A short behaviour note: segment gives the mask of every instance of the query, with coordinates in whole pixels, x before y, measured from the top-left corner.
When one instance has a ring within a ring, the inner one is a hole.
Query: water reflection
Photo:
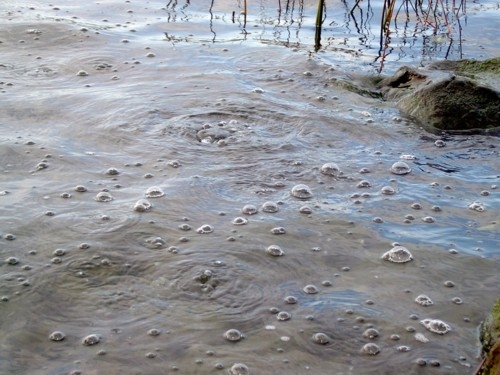
[[[289,47],[305,47],[315,51],[346,52],[355,56],[361,53],[370,56],[372,65],[380,72],[387,61],[423,61],[435,59],[463,59],[463,21],[466,17],[465,0],[458,2],[429,1],[420,3],[407,0],[398,3],[394,0],[387,0],[382,3],[356,0],[343,0],[331,3],[323,0],[278,0],[274,2],[263,1],[246,3],[246,0],[230,1],[219,1],[213,0],[208,4],[187,0],[183,2],[171,0],[166,6],[168,29],[179,29],[186,34],[184,38],[199,38],[193,25],[202,23],[208,13],[208,25],[200,25],[210,30],[210,42],[243,41],[249,39],[266,44],[272,43]],[[188,22],[192,24],[191,32],[185,26],[175,25]],[[175,40],[170,31],[165,31],[168,40]]]

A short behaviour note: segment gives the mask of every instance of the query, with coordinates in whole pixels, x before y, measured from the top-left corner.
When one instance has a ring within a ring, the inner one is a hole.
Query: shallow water
[[[213,43],[206,28],[210,15],[202,8],[177,8],[174,16],[164,3],[104,2],[90,5],[2,2],[0,74],[1,235],[0,372],[12,374],[192,374],[227,373],[234,363],[245,363],[254,374],[386,374],[395,373],[470,374],[478,364],[478,326],[498,295],[499,138],[479,136],[435,136],[404,120],[392,106],[331,87],[328,81],[349,74],[342,60],[325,51],[320,56],[309,53],[309,47],[286,48],[278,41],[257,42],[246,34],[248,44],[228,19],[238,8],[226,0],[213,13],[218,39]],[[415,259],[402,265],[380,259],[395,241],[408,248]],[[419,322],[425,318],[442,319],[452,328],[443,336],[427,331]],[[307,184],[314,196],[303,201],[290,195],[292,187]],[[389,171],[396,161],[406,161],[412,172],[399,176]],[[321,173],[324,163],[336,163],[342,172],[338,177]],[[223,337],[228,329],[239,329],[245,338],[232,343]],[[320,331],[331,338],[327,345],[316,344],[311,337]],[[425,307],[413,302],[421,293],[430,297],[435,304]],[[372,356],[361,351],[368,342],[377,344],[381,352]],[[157,185],[166,195],[147,199],[146,191]],[[82,344],[83,338],[96,333],[101,341],[89,347]],[[146,198],[152,208],[138,213],[133,206]],[[274,257],[265,251],[272,244],[280,247],[285,255]],[[265,212],[261,206],[268,201],[277,202],[278,212]],[[107,191],[113,199],[107,203],[95,199],[98,193]],[[367,328],[377,328],[379,336],[372,339],[362,335]],[[64,331],[64,341],[50,341],[50,333]],[[251,216],[241,211],[249,203],[259,210]],[[469,204],[479,200],[486,210],[470,210]],[[170,28],[180,37],[170,40],[162,33]],[[318,294],[304,293],[306,285],[317,286]],[[392,186],[396,194],[381,194],[383,186]],[[232,223],[238,216],[249,220],[244,226]],[[276,319],[283,310],[292,316],[286,321]],[[357,188],[361,180],[369,180],[371,187]],[[425,335],[429,342],[415,339],[416,332]],[[284,301],[290,295],[296,298],[295,305]],[[213,232],[197,233],[208,224]],[[445,141],[445,147],[436,147],[435,140]],[[410,153],[415,159],[400,159]]]

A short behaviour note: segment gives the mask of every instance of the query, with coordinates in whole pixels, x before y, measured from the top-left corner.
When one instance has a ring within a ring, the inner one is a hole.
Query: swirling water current
[[[297,43],[294,49],[255,34],[266,35],[264,15],[242,40],[240,28],[231,26],[232,10],[241,21],[240,2],[220,1],[210,13],[183,2],[172,12],[172,3],[104,1],[88,4],[3,1],[0,7],[0,161],[0,374],[234,374],[233,363],[243,363],[255,374],[471,374],[479,362],[478,327],[499,294],[499,143],[497,137],[432,135],[402,117],[392,105],[328,85],[357,62],[337,63],[333,51],[324,59]],[[414,259],[406,263],[390,263],[381,257],[397,243],[408,248]],[[419,321],[440,318],[452,328],[446,335],[431,333]],[[407,163],[412,172],[402,175],[391,173],[391,166],[399,160]],[[312,196],[301,199],[290,192],[302,183]],[[236,328],[244,338],[229,342],[223,333]],[[333,175],[321,173],[325,163],[333,163],[341,170]],[[425,293],[435,304],[419,306],[414,300]],[[98,343],[84,346],[83,339],[97,334]],[[205,26],[218,23],[218,40]],[[56,330],[64,333],[60,342],[49,338]],[[272,244],[283,250],[280,254],[266,251]],[[378,334],[363,334],[372,327]]]

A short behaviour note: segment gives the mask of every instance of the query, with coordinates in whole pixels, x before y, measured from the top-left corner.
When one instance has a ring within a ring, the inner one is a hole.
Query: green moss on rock
[[[485,361],[481,371],[480,372],[481,375],[500,375],[500,298],[498,298],[493,308],[491,313],[482,325],[481,330],[481,340],[483,347],[483,356],[485,357]]]

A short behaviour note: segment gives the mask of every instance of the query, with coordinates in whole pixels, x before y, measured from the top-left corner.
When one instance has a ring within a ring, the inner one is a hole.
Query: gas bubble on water
[[[370,198],[371,196],[371,194],[369,193],[364,193],[360,195],[362,196],[360,197],[367,199],[365,198]]]
[[[4,236],[4,239],[10,241],[12,241],[16,239],[16,236],[15,235],[10,233],[6,233]]]
[[[87,73],[89,72],[87,72],[84,70],[79,70],[76,74],[77,76],[81,76],[82,77],[90,75]]]
[[[390,170],[393,174],[400,175],[405,175],[410,173],[411,172],[411,168],[409,167],[407,163],[401,161],[397,161],[399,162],[395,162],[391,167]]]
[[[427,365],[427,361],[425,359],[421,358],[417,358],[415,361],[415,363],[419,366],[423,367]]]
[[[54,249],[53,254],[55,256],[62,256],[66,254],[66,250],[61,248],[59,248],[55,250]]]
[[[295,304],[299,301],[298,300],[295,296],[287,296],[284,298],[284,302],[288,304]]]
[[[118,169],[111,167],[113,168],[108,168],[106,172],[107,175],[118,175],[119,173]]]
[[[415,202],[411,204],[411,208],[417,210],[418,210],[422,209],[422,205],[420,203],[416,202]]]
[[[375,223],[382,223],[384,222],[382,218],[378,217],[375,217],[371,220]]]
[[[284,251],[282,250],[280,246],[276,245],[271,245],[266,248],[266,253],[272,256],[277,257],[285,255]]]
[[[303,214],[310,214],[312,213],[312,209],[308,206],[302,206],[299,208],[299,212]]]
[[[275,307],[271,307],[270,309],[269,307],[269,312],[272,314],[278,314],[280,312],[279,308]]]
[[[476,212],[481,212],[485,211],[485,207],[484,206],[481,202],[476,201],[468,205],[468,208],[471,210],[478,211]]]
[[[333,285],[333,283],[332,282],[328,280],[325,280],[321,282],[322,286],[328,287]]]
[[[406,328],[405,326],[405,330],[410,333],[416,332],[416,331],[415,327],[411,326],[407,326]]]
[[[397,351],[402,352],[409,352],[411,350],[410,347],[405,345],[401,345],[396,348]]]
[[[422,217],[422,221],[426,223],[433,223],[435,222],[435,218],[430,216],[424,216],[426,217]]]
[[[170,252],[174,254],[178,254],[179,250],[179,248],[175,246],[171,246],[167,249],[168,251],[169,252]]]
[[[451,327],[445,322],[441,320],[437,319],[424,319],[419,322],[425,327],[425,328],[431,332],[438,334],[443,335],[451,331]]]
[[[338,165],[334,163],[329,162],[324,164],[323,165],[320,170],[321,173],[327,175],[333,176],[335,177],[340,175],[341,173],[341,171]]]
[[[364,167],[360,169],[359,172],[361,174],[365,174],[370,173],[370,170],[368,168]]]
[[[232,223],[235,225],[244,225],[248,223],[248,220],[246,218],[240,217],[235,217],[237,218],[233,219]]]
[[[62,262],[62,258],[58,257],[55,257],[51,259],[51,263],[56,264],[61,264]]]
[[[264,212],[271,213],[275,213],[279,211],[279,208],[277,203],[272,201],[267,201],[262,204],[261,210]]]
[[[380,192],[384,195],[394,195],[396,192],[394,188],[390,186],[385,186],[381,188]]]
[[[153,186],[151,187],[150,187],[146,190],[145,195],[148,198],[157,198],[161,197],[165,195],[164,191],[159,187],[157,186]]]
[[[330,337],[326,334],[321,332],[317,332],[312,335],[312,341],[317,344],[324,345],[326,345],[330,343],[331,341]]]
[[[405,247],[401,246],[394,246],[392,249],[382,255],[382,259],[395,263],[405,263],[410,261],[414,258],[413,257],[409,250]]]
[[[452,302],[458,305],[459,305],[463,304],[463,300],[461,298],[457,297],[453,297],[452,300]]]
[[[83,338],[82,343],[83,345],[88,346],[94,345],[99,343],[100,341],[100,336],[96,334],[90,334]]]
[[[396,341],[400,340],[400,336],[396,334],[392,334],[390,337],[391,340]]]
[[[450,288],[455,286],[455,283],[452,281],[448,280],[444,282],[443,285]]]
[[[229,375],[248,375],[250,374],[250,370],[248,366],[242,363],[234,363],[229,370]]]
[[[246,204],[241,210],[242,213],[248,215],[252,215],[257,213],[258,211],[257,207],[253,205],[249,204]]]
[[[344,272],[348,272],[350,271],[350,267],[348,266],[344,266],[340,269]]]
[[[416,303],[422,306],[430,306],[434,304],[434,302],[426,295],[422,294],[418,296],[417,296],[415,300]]]
[[[371,355],[375,355],[379,354],[380,350],[379,346],[373,343],[367,343],[362,347],[361,352],[364,354]]]
[[[186,223],[182,224],[181,223],[178,227],[179,229],[184,231],[188,231],[192,229],[191,225],[190,225]]]
[[[374,328],[367,328],[363,333],[363,337],[370,339],[374,339],[378,337],[380,335],[379,331]]]
[[[237,342],[244,338],[244,336],[239,330],[235,329],[230,329],[226,331],[223,336],[226,340],[233,342]]]
[[[151,209],[152,208],[152,204],[148,201],[145,199],[140,199],[135,203],[134,207],[134,211],[139,212],[145,212]]]
[[[100,192],[95,196],[95,200],[99,202],[109,202],[113,200],[113,198],[111,194],[103,191],[104,192]]]
[[[276,227],[271,229],[271,233],[277,235],[285,234],[286,232],[285,228],[281,227]]]
[[[307,185],[303,184],[298,184],[291,188],[290,195],[296,198],[301,199],[307,199],[312,198],[313,194],[311,190]]]
[[[436,140],[434,143],[435,146],[439,148],[445,147],[446,145],[446,143],[442,140]]]
[[[77,192],[86,192],[87,190],[88,189],[84,186],[82,185],[78,185],[76,186],[75,186],[74,190]]]
[[[206,234],[211,233],[215,230],[214,229],[211,225],[207,224],[204,224],[195,231],[200,234]]]
[[[418,320],[418,316],[415,314],[410,314],[409,317],[409,319],[414,320]]]
[[[90,248],[90,244],[86,243],[82,243],[78,245],[79,249],[88,249]]]
[[[290,320],[292,316],[291,313],[284,311],[279,311],[277,315],[277,320],[281,321],[285,321]]]
[[[9,265],[16,265],[20,263],[20,262],[19,258],[12,256],[7,258],[6,258],[5,262]]]
[[[441,212],[442,210],[440,206],[435,205],[431,207],[431,210],[435,212]]]
[[[315,285],[309,284],[303,288],[303,291],[307,294],[315,294],[319,293],[319,290]]]
[[[372,185],[371,184],[368,180],[362,180],[355,186],[358,188],[371,188]]]
[[[490,192],[486,190],[484,190],[480,192],[480,195],[483,196],[489,196],[490,194]]]
[[[52,341],[56,341],[56,342],[64,340],[66,337],[66,335],[61,331],[54,331],[49,335],[49,339]]]

